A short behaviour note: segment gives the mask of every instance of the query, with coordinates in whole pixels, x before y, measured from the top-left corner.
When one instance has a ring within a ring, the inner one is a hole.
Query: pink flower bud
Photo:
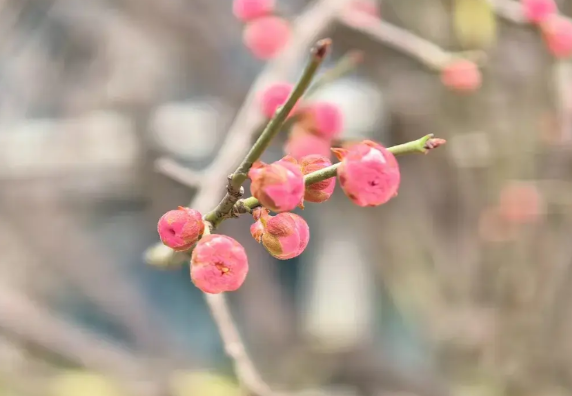
[[[243,41],[246,47],[252,52],[255,57],[264,60],[272,59],[284,48],[289,41],[291,36],[291,28],[289,23],[285,19],[275,16],[265,16],[251,21],[246,26],[243,32]]]
[[[233,0],[233,13],[236,18],[244,22],[247,22],[252,20],[269,14],[273,12],[275,4],[275,0]]]
[[[197,210],[181,207],[177,209],[169,211],[162,216],[158,222],[157,229],[161,240],[163,244],[177,251],[184,251],[190,249],[197,241],[201,236],[204,230],[204,225],[201,214]]]
[[[232,238],[224,235],[212,234],[203,237],[192,252],[191,263],[191,278],[196,287],[206,293],[215,294],[237,290],[243,283],[247,275],[249,267],[246,252],[242,245]]]
[[[273,117],[280,106],[282,106],[287,100],[293,89],[292,85],[288,83],[276,83],[266,88],[260,95],[260,102],[261,110],[264,116],[269,119]],[[298,104],[296,104],[290,114],[293,114],[297,109]]]
[[[251,194],[260,201],[261,205],[275,212],[282,212],[292,210],[302,202],[305,190],[304,179],[300,166],[293,157],[287,156],[282,159],[271,164],[256,163],[249,172],[249,177],[252,181],[251,186]]]
[[[337,138],[343,130],[343,115],[338,106],[325,102],[319,102],[308,105],[300,115],[301,119],[300,122],[303,127],[316,135],[328,140]]]
[[[308,244],[310,235],[308,226],[305,220],[301,217],[292,213],[281,213],[275,216],[270,216],[268,210],[264,208],[257,208],[254,212],[254,217],[257,221],[251,227],[251,233],[255,240],[263,245],[272,256],[281,260],[291,259],[298,256],[304,251]]]
[[[306,130],[301,125],[295,125],[292,132],[289,137],[284,148],[286,154],[295,158],[300,159],[305,156],[314,154],[323,156],[329,158],[331,157],[331,153],[330,149],[331,145],[331,141],[315,135]]]
[[[499,205],[499,215],[509,222],[516,224],[533,223],[539,220],[544,211],[544,202],[543,198],[535,184],[531,182],[521,181],[512,181],[503,187],[500,194]]]
[[[470,92],[476,90],[480,87],[482,78],[479,69],[475,63],[464,59],[459,59],[450,63],[443,68],[441,74],[441,81],[447,88],[461,92]]]
[[[392,153],[377,143],[366,140],[361,143],[353,146],[348,149],[332,149],[341,161],[338,170],[338,175],[342,188],[347,196],[357,205],[362,207],[382,205],[398,194],[397,193],[400,183],[400,173],[397,161]]]
[[[521,3],[525,17],[532,23],[539,23],[541,22],[551,15],[557,13],[557,8],[556,4],[554,0],[521,0]]]
[[[540,25],[543,36],[550,52],[557,58],[568,58],[572,53],[572,23],[567,19],[557,14],[553,14],[542,21]]]
[[[334,177],[312,184],[306,187],[304,198],[307,201],[317,203],[325,202],[330,198],[335,188],[336,179]],[[322,169],[332,165],[331,161],[326,157],[318,155],[311,155],[303,157],[300,161],[302,172],[305,175]]]

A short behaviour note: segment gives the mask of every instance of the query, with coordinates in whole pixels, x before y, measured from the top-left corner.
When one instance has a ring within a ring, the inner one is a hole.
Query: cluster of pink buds
[[[296,117],[296,119],[284,148],[286,154],[298,159],[308,155],[314,154],[331,157],[330,148],[333,142],[341,136],[344,124],[343,115],[339,107],[330,102],[321,102],[297,103],[289,115]],[[293,89],[291,84],[284,82],[279,82],[270,85],[263,90],[259,97],[260,111],[267,118],[272,118],[276,112],[288,99]]]
[[[233,0],[233,12],[236,18],[245,24],[243,32],[243,43],[250,51],[254,56],[262,60],[266,60],[274,58],[289,42],[291,35],[291,27],[289,22],[285,19],[275,15],[275,0]]]
[[[299,256],[308,246],[310,235],[308,224],[300,215],[289,212],[297,207],[304,208],[304,202],[321,203],[327,201],[334,192],[336,179],[332,177],[305,186],[304,176],[332,167],[329,157],[312,154],[297,160],[290,155],[270,164],[256,163],[250,168],[251,192],[261,206],[253,211],[254,222],[251,227],[251,235],[258,242],[275,258],[285,260]],[[244,248],[234,239],[224,235],[210,234],[210,227],[199,212],[190,208],[181,207],[166,213],[160,218],[157,228],[160,238],[165,245],[177,251],[188,251],[194,246],[190,263],[190,272],[193,283],[204,292],[213,294],[237,290],[245,281],[248,271],[248,259]],[[376,142],[364,141],[348,148],[332,149],[341,162],[338,166],[337,173],[343,190],[352,202],[360,206],[377,206],[385,203],[397,194],[400,181],[399,167],[392,153]],[[270,215],[270,211],[277,212],[275,216]]]
[[[334,193],[337,178],[343,191],[350,201],[361,207],[375,207],[385,204],[398,194],[400,183],[400,169],[392,150],[370,140],[343,143],[340,138],[344,128],[344,117],[339,107],[326,101],[309,101],[302,96],[317,68],[313,67],[307,69],[293,97],[294,86],[286,82],[278,82],[270,85],[260,92],[258,99],[260,112],[266,119],[272,119],[288,99],[302,99],[293,106],[286,124],[291,127],[284,149],[285,157],[267,164],[257,160],[282,125],[278,125],[279,117],[270,123],[230,180],[226,196],[217,207],[204,216],[198,210],[182,207],[166,212],[158,221],[157,230],[162,243],[175,251],[190,255],[190,277],[194,285],[205,293],[214,294],[236,291],[245,283],[249,269],[248,256],[243,246],[232,237],[213,233],[222,220],[250,212],[254,218],[250,228],[251,236],[267,250],[270,255],[280,260],[287,260],[300,256],[310,244],[310,229],[304,218],[292,211],[304,208],[306,202],[317,204],[328,201]],[[287,45],[291,35],[290,23],[277,15],[275,0],[232,0],[234,16],[244,23],[243,38],[244,44],[257,58],[267,60],[275,57]],[[481,85],[481,75],[476,65],[466,60],[456,60],[443,67],[442,80],[445,85],[456,90],[471,91]],[[353,24],[372,23],[380,16],[374,0],[356,0],[348,4],[349,21]],[[428,136],[409,145],[402,145],[400,152],[425,152],[445,142]],[[317,42],[313,51],[310,65],[317,67],[324,58],[331,43],[328,38]],[[521,205],[522,210],[505,214],[517,221],[524,221],[533,217],[534,199],[530,193],[531,199]],[[240,199],[243,193],[242,185],[247,176],[250,181],[251,198]],[[524,190],[517,189],[504,197],[508,202]],[[355,65],[356,57],[348,57],[351,63],[342,65]],[[338,163],[332,164],[332,152],[338,158]]]

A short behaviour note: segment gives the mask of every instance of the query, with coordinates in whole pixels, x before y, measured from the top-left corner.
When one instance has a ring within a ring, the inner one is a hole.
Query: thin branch
[[[525,16],[523,11],[522,6],[518,1],[506,0],[489,0],[489,2],[493,7],[498,16],[513,23],[520,24],[527,24],[529,23]]]
[[[432,133],[417,140],[387,148],[391,152],[396,156],[417,153],[425,154],[429,151],[438,147],[445,143],[445,139],[435,138]],[[337,176],[337,170],[340,164],[339,162],[330,166],[314,172],[307,174],[304,179],[306,186]],[[249,197],[249,198],[242,200],[238,203],[235,209],[237,213],[244,212],[244,208],[250,210],[259,206],[259,201],[253,197]]]
[[[226,353],[233,361],[237,378],[241,382],[242,386],[258,396],[270,396],[274,394],[268,385],[262,379],[256,368],[246,352],[243,342],[233,320],[229,307],[223,294],[205,294],[205,298],[218,329],[224,345]]]
[[[248,177],[248,173],[253,164],[258,160],[270,144],[273,138],[277,135],[286,119],[298,101],[304,94],[311,83],[318,69],[328,52],[331,43],[331,39],[325,39],[317,42],[311,51],[310,59],[303,73],[286,102],[277,111],[264,130],[236,170],[229,178],[226,195],[214,210],[205,215],[205,220],[210,222],[214,228],[226,217],[230,215],[234,206],[243,193],[242,185]]]
[[[447,64],[459,56],[446,51],[435,44],[412,33],[373,16],[364,15],[361,17],[369,19],[358,26],[357,25],[347,24],[344,20],[340,18],[339,22],[350,28],[360,32],[368,36],[416,59],[431,69],[440,70]]]
[[[200,186],[202,184],[203,180],[200,173],[182,165],[174,159],[167,157],[161,157],[156,160],[154,165],[156,171],[186,186],[195,188]]]

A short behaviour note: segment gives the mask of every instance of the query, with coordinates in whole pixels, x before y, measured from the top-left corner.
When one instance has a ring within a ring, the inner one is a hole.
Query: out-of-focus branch
[[[364,21],[359,25],[348,24],[344,20],[340,18],[339,22],[347,27],[360,32],[380,42],[412,57],[418,60],[430,68],[435,70],[439,70],[457,56],[444,50],[435,44],[416,35],[408,31],[373,16],[361,15]]]
[[[109,343],[88,331],[80,329],[56,317],[50,312],[45,310],[35,301],[3,283],[0,288],[0,327],[17,338],[41,347],[78,364],[113,375],[118,375],[123,379],[134,380],[148,377],[151,373],[150,368],[146,368],[142,359],[116,345]]]
[[[180,183],[189,187],[195,188],[201,185],[203,180],[201,176],[201,173],[182,165],[174,159],[165,156],[158,158],[155,162],[155,170],[160,173]]]
[[[319,76],[315,82],[307,89],[303,97],[308,98],[325,86],[334,81],[342,77],[354,69],[363,60],[363,52],[356,50],[352,50],[347,53],[332,67]],[[202,182],[201,173],[195,170],[185,167],[175,160],[166,156],[160,158],[155,161],[155,167],[156,171],[182,184],[192,188],[199,187]],[[287,129],[290,124],[296,121],[295,113],[282,124],[282,130]],[[261,127],[258,129],[262,130],[265,128]]]

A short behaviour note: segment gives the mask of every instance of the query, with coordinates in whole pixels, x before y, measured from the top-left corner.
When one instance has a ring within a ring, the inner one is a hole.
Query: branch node
[[[247,213],[252,214],[252,209],[251,209],[245,204],[244,200],[239,200],[234,206],[232,212],[232,217],[238,217],[243,214]]]

